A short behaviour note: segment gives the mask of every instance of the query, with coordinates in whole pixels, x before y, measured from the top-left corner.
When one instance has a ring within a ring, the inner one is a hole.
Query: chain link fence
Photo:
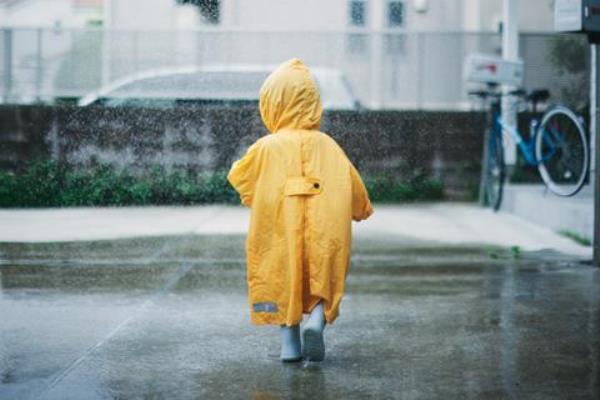
[[[273,66],[290,57],[299,57],[312,67],[329,67],[344,73],[354,93],[365,107],[379,109],[439,109],[452,110],[469,109],[474,106],[467,95],[468,86],[462,76],[464,57],[471,53],[501,54],[501,35],[490,33],[439,32],[405,33],[351,31],[340,33],[219,31],[215,30],[189,31],[120,31],[96,29],[5,29],[0,30],[0,95],[3,103],[54,102],[61,99],[76,99],[119,79],[135,75],[150,69],[187,66]],[[578,108],[587,105],[589,70],[589,50],[584,38],[568,35],[527,33],[520,36],[520,52],[525,64],[525,89],[549,88],[555,101],[564,102]]]

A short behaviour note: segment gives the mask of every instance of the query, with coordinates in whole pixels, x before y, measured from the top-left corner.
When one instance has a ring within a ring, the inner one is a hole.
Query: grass
[[[503,250],[497,249],[488,249],[488,255],[490,259],[498,260],[503,259],[501,260],[508,259],[520,259],[522,255],[522,250],[520,246],[514,245],[509,248],[507,252]]]
[[[581,235],[576,232],[569,230],[565,229],[563,230],[559,230],[558,233],[563,236],[568,238],[583,246],[590,247],[592,244],[591,240]]]
[[[510,251],[511,249],[511,254],[514,259],[517,259],[521,257],[521,250],[520,246],[511,246]]]
[[[0,208],[45,207],[98,206],[160,205],[183,205],[221,203],[239,204],[239,197],[226,179],[227,171],[218,171],[210,173],[197,173],[189,171],[168,171],[158,165],[141,174],[134,174],[126,169],[121,169],[108,165],[100,165],[84,169],[79,169],[50,161],[34,163],[19,174],[0,172]],[[373,202],[404,202],[438,200],[445,198],[443,183],[423,177],[416,177],[407,181],[399,181],[393,177],[376,176],[366,177],[365,183]]]

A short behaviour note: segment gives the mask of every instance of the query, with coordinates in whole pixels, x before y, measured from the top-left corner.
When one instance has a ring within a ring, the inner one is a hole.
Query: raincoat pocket
[[[285,196],[292,196],[315,195],[321,193],[323,189],[323,185],[320,179],[311,177],[292,177],[287,180],[285,184],[284,193]]]

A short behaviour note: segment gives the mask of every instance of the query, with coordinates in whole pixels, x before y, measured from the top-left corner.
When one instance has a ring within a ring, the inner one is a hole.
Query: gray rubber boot
[[[281,342],[281,354],[280,359],[284,362],[293,362],[300,361],[302,357],[301,348],[300,334],[300,330],[299,325],[289,326],[282,325],[280,328]]]
[[[312,311],[307,321],[302,328],[302,353],[304,358],[308,361],[323,361],[325,354],[325,347],[323,333],[326,322],[324,314],[323,302],[319,302]]]

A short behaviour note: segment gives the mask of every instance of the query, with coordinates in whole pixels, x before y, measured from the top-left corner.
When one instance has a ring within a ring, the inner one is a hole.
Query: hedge
[[[219,203],[239,204],[239,198],[226,179],[226,170],[207,174],[182,171],[168,171],[161,167],[152,167],[148,173],[140,175],[108,165],[100,165],[84,169],[77,169],[50,161],[33,164],[19,174],[0,172],[0,207],[6,208],[35,207],[108,206],[153,205],[185,205]],[[382,176],[365,176],[365,182],[371,198],[375,202],[394,202],[439,200],[444,198],[444,189],[441,182],[421,177],[416,177],[408,181],[398,181],[392,177]]]

